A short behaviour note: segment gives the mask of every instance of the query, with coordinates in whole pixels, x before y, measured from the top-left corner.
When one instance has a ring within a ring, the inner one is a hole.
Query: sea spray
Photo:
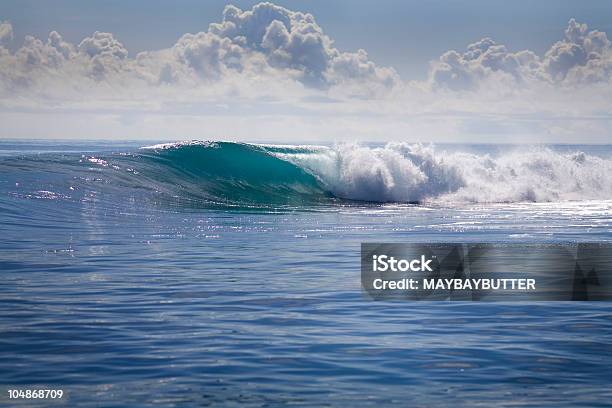
[[[382,147],[368,147],[352,144],[343,144],[330,148],[318,148],[306,153],[292,154],[288,152],[272,154],[306,169],[320,179],[323,185],[337,197],[348,199],[378,202],[460,203],[515,202],[542,202],[597,199],[612,199],[612,160],[580,152],[564,153],[545,146],[508,147],[504,153],[495,155],[456,151],[439,150],[430,145],[399,143],[389,143]]]

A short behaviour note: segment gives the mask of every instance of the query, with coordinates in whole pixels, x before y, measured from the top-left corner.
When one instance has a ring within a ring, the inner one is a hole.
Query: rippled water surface
[[[324,203],[319,205],[236,208],[205,206],[191,196],[186,198],[107,175],[110,167],[88,159],[102,157],[99,146],[58,146],[3,143],[0,170],[0,389],[47,385],[66,390],[69,406],[142,406],[154,403],[166,406],[261,406],[292,405],[327,406],[409,405],[420,406],[609,406],[612,395],[612,304],[604,302],[495,303],[371,301],[360,293],[360,242],[533,242],[612,241],[612,201],[495,204],[415,205]],[[116,145],[115,152],[131,151],[131,146]]]

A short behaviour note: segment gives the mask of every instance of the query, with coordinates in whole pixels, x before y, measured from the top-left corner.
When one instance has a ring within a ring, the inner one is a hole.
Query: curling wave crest
[[[612,159],[576,151],[558,151],[549,147],[510,147],[497,154],[442,150],[421,144],[389,143],[382,147],[370,147],[353,144],[343,144],[332,147],[260,145],[226,142],[184,142],[146,147],[148,159],[184,174],[174,182],[204,191],[215,201],[292,202],[340,200],[353,200],[373,202],[438,203],[472,202],[483,203],[508,202],[541,202],[577,200],[612,199]]]

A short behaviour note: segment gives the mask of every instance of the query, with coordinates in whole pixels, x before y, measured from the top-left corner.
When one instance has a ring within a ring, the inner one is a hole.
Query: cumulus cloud
[[[86,54],[90,57],[93,58],[97,56],[104,56],[112,58],[123,59],[127,58],[128,52],[119,41],[115,39],[111,33],[98,32],[96,31],[92,37],[88,37],[82,40],[78,47],[79,51]]]
[[[565,32],[565,39],[554,44],[547,52],[543,62],[543,68],[553,81],[584,82],[592,82],[609,81],[612,68],[612,53],[611,44],[605,33],[595,30],[589,31],[587,25],[578,23],[575,19],[571,19]]]
[[[236,45],[229,38],[223,38],[207,32],[201,32],[197,34],[187,34],[182,37],[173,48],[179,61],[194,69],[195,72],[205,78],[216,78],[223,73],[228,70],[234,69],[239,71],[243,68],[244,50],[240,45]]]
[[[46,42],[29,35],[25,37],[23,45],[14,53],[6,52],[0,54],[0,96],[5,97],[6,92],[14,94],[34,85],[43,77],[54,75],[65,76],[68,72],[62,72],[64,62],[71,57],[73,47],[64,41],[58,33],[52,32]]]
[[[224,71],[231,70],[240,72],[246,69],[261,69],[268,67],[284,73],[298,80],[308,87],[327,88],[343,83],[354,81],[391,88],[400,80],[392,68],[379,67],[369,59],[364,51],[360,50],[355,53],[342,52],[335,48],[332,41],[309,13],[296,12],[270,3],[259,3],[250,10],[244,11],[234,6],[227,6],[224,11],[222,22],[211,24],[208,31],[183,36],[174,47],[177,56],[202,77],[217,76]]]
[[[14,53],[4,53],[1,62],[0,77],[5,89],[12,89],[39,86],[64,80],[87,89],[94,85],[90,80],[112,86],[118,83],[146,85],[175,84],[205,87],[220,81],[235,82],[242,78],[264,78],[296,81],[306,88],[328,90],[350,85],[349,93],[367,96],[388,91],[400,82],[393,68],[380,67],[370,60],[365,51],[345,52],[338,50],[311,14],[294,11],[269,3],[259,3],[249,10],[242,10],[233,6],[226,6],[220,23],[212,23],[206,31],[183,35],[171,49],[140,53],[131,58],[126,48],[112,33],[96,32],[76,45],[67,42],[54,30],[45,41],[27,35],[23,46]],[[0,24],[0,41],[5,42],[12,37],[12,28],[8,22]]]
[[[434,85],[445,87],[453,90],[472,89],[478,86],[480,81],[491,76],[495,76],[501,80],[506,79],[521,82],[534,76],[536,68],[540,65],[539,57],[530,51],[522,51],[515,53],[509,52],[506,46],[498,44],[490,38],[483,38],[477,42],[469,45],[463,54],[453,50],[444,53],[432,66],[430,73],[430,77]]]
[[[607,82],[611,79],[612,65],[612,51],[610,42],[605,33],[595,30],[589,31],[588,26],[571,19],[566,29],[564,38],[553,45],[542,57],[529,50],[512,52],[504,45],[498,44],[490,38],[484,38],[468,46],[463,53],[452,50],[445,53],[431,65],[429,76],[431,84],[435,87],[456,90],[476,90],[483,82],[491,80],[510,82],[512,86],[529,84],[534,81],[541,81],[552,84],[563,85],[576,85],[582,83]]]

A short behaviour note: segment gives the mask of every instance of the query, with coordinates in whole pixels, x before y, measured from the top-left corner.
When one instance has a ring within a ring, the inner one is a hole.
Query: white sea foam
[[[215,143],[210,141],[190,140],[184,141],[164,143],[147,146],[140,147],[140,149],[147,150],[162,150],[175,149],[188,146],[197,146],[210,147],[214,147]]]
[[[309,151],[273,153],[277,157],[287,160],[305,169],[319,178],[326,188],[339,198],[383,202],[397,201],[404,202],[539,202],[578,200],[612,199],[612,159],[599,157],[582,152],[564,153],[545,147],[533,147],[509,148],[505,153],[497,155],[460,152],[439,151],[432,146],[398,143],[388,143],[385,147],[373,148],[350,144],[344,144],[324,149],[317,147]]]

